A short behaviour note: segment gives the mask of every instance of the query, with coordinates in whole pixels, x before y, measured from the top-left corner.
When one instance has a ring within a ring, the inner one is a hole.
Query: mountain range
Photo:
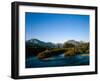
[[[26,43],[27,45],[31,44],[33,46],[39,46],[44,47],[55,48],[57,46],[53,43],[49,42],[44,42],[37,39],[33,39],[26,41]]]
[[[32,45],[33,46],[49,47],[49,48],[55,48],[59,46],[59,47],[62,47],[63,45],[62,43],[57,43],[57,44],[51,42],[44,42],[44,41],[41,41],[37,39],[31,39],[26,41],[26,45]],[[82,43],[81,41],[70,40],[66,41],[66,43],[70,43],[74,45],[79,45],[80,43]],[[84,43],[84,42],[83,43]]]

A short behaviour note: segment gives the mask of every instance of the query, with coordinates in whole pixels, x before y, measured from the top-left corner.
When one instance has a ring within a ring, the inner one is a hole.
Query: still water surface
[[[62,55],[54,56],[56,57],[47,58],[43,60],[38,59],[36,56],[26,59],[26,68],[30,68],[43,67],[51,67],[64,66],[74,66],[85,65],[89,65],[89,55],[86,54],[73,56],[64,57],[64,54],[60,54]]]

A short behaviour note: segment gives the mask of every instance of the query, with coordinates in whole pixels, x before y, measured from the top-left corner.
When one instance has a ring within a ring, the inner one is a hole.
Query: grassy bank
[[[53,48],[55,49],[46,50],[42,52],[41,52],[36,56],[40,59],[51,57],[56,56],[60,54],[64,53],[65,58],[66,57],[69,56],[73,56],[78,54],[82,54],[87,53],[85,54],[90,53],[86,51],[88,50],[85,51],[81,49],[77,48],[78,49],[74,48]]]

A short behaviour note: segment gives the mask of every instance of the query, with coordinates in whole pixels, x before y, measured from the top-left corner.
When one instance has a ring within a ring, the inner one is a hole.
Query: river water
[[[56,57],[47,58],[43,60],[38,59],[36,56],[26,59],[26,63],[25,64],[26,68],[33,68],[46,67],[52,67],[65,66],[74,66],[85,65],[89,65],[89,55],[85,54],[73,56],[70,56],[64,57],[64,54],[60,54],[62,55],[54,56]]]

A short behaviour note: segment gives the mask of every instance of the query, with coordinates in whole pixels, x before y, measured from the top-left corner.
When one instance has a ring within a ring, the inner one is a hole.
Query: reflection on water
[[[70,56],[64,57],[64,54],[61,54],[61,55],[49,58],[46,58],[42,60],[38,59],[36,56],[26,59],[26,68],[30,68],[43,67],[51,67],[64,66],[72,66],[85,65],[89,65],[89,55],[84,55],[86,54],[82,55]]]

